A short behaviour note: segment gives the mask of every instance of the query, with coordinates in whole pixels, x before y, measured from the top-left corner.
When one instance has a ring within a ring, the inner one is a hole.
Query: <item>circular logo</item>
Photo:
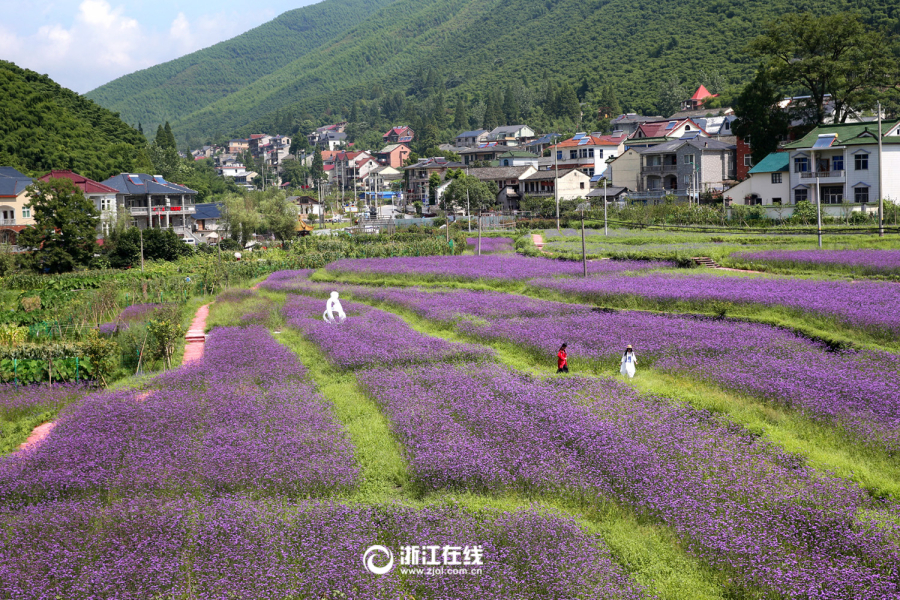
[[[373,545],[366,550],[363,556],[363,562],[366,569],[370,572],[377,575],[384,575],[391,571],[394,562],[394,558],[390,549],[380,545]],[[375,560],[380,558],[387,561],[381,566],[377,566]]]

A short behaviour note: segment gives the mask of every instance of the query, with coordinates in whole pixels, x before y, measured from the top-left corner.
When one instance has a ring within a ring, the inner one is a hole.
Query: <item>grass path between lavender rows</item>
[[[722,316],[789,329],[809,338],[822,341],[830,345],[900,353],[900,337],[887,333],[875,334],[832,317],[776,305],[771,306],[715,300],[701,301],[670,301],[632,296],[609,296],[602,299],[580,297],[530,285],[525,281],[490,280],[457,280],[408,276],[394,276],[354,274],[335,274],[323,269],[309,277],[312,281],[385,287],[407,287],[418,286],[451,289],[484,290],[527,296],[533,298],[560,302],[588,304],[606,308],[667,314],[697,314],[709,316]],[[732,277],[747,276],[742,274],[722,275]]]
[[[473,510],[518,510],[539,506],[571,515],[585,531],[601,537],[632,578],[661,600],[709,600],[727,598],[719,576],[685,553],[673,533],[662,527],[639,519],[628,510],[611,503],[587,503],[565,500],[548,495],[533,497],[517,493],[490,495],[456,492],[425,492],[412,477],[401,445],[391,431],[390,423],[373,399],[360,388],[353,373],[339,370],[331,364],[316,346],[291,329],[281,327],[274,337],[297,354],[320,393],[333,404],[336,417],[344,426],[354,446],[362,478],[356,489],[343,497],[348,501],[367,503],[399,502],[414,507],[451,502],[460,504]],[[261,295],[274,301],[280,307],[286,294],[261,291]]]
[[[722,414],[750,431],[764,436],[783,450],[801,456],[816,470],[830,472],[855,483],[876,497],[889,496],[900,501],[900,463],[888,454],[860,444],[836,428],[811,420],[788,408],[771,404],[746,395],[734,393],[685,377],[661,373],[649,368],[641,368],[637,376],[628,382],[641,392]],[[456,342],[477,343],[493,348],[502,363],[512,368],[539,376],[552,374],[555,367],[555,356],[543,357],[537,352],[513,343],[478,338],[459,334],[449,325],[429,322],[407,309],[383,303],[354,299],[394,313],[419,332]],[[571,357],[569,363],[572,371],[586,376],[613,375],[617,373],[599,370],[599,365]]]

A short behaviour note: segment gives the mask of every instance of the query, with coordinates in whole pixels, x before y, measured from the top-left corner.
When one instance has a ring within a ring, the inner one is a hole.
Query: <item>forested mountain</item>
[[[121,77],[88,93],[87,97],[121,114],[123,119],[135,125],[140,123],[151,132],[160,124],[177,119],[230,94],[294,61],[316,48],[340,38],[350,29],[393,0],[329,0],[287,12],[271,21],[229,40],[165,63]]]
[[[596,103],[601,94],[615,94],[617,108],[635,112],[665,112],[675,100],[704,82],[715,94],[748,81],[756,63],[742,52],[748,42],[784,12],[832,13],[844,10],[858,10],[870,24],[900,33],[900,7],[890,0],[708,0],[660,0],[651,3],[634,0],[397,0],[385,3],[344,33],[318,36],[319,23],[301,37],[317,36],[309,51],[251,82],[245,71],[240,81],[228,82],[216,61],[196,61],[191,68],[197,81],[218,80],[221,90],[232,86],[235,91],[204,106],[202,100],[191,101],[198,109],[173,121],[172,126],[181,138],[193,141],[265,130],[283,132],[300,119],[324,120],[330,116],[348,117],[364,101],[363,109],[390,118],[415,114],[417,108],[454,107],[461,98],[478,114],[464,121],[478,123],[496,99],[491,96],[498,90],[517,89],[519,113],[545,125],[552,115],[544,115],[554,81],[577,91],[579,100]],[[135,79],[124,78],[114,83],[122,90],[120,103],[139,106],[148,90]],[[394,116],[388,113],[406,98],[407,110]],[[338,4],[340,0],[326,0],[318,9]],[[91,95],[100,101],[106,86]]]
[[[12,63],[0,60],[0,165],[12,166],[32,175],[41,174],[52,169],[71,169],[97,180],[102,180],[115,173],[132,170],[143,152],[146,142],[142,134],[125,123],[116,114],[77,94],[60,86],[44,75],[20,68]]]

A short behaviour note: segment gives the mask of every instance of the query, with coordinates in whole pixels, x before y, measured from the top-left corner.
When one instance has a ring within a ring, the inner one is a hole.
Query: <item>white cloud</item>
[[[201,16],[194,24],[182,11],[177,14],[168,28],[156,28],[145,25],[127,14],[124,5],[113,6],[105,0],[83,0],[69,25],[58,23],[44,24],[32,33],[23,35],[8,30],[0,25],[0,57],[40,73],[45,73],[62,85],[81,93],[86,92],[119,76],[163,62],[231,37],[246,29],[250,24],[234,15],[217,14]]]

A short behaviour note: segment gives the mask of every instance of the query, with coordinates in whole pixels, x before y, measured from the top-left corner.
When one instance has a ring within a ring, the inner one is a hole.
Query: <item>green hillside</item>
[[[744,82],[755,66],[741,50],[772,20],[786,12],[808,11],[823,13],[858,9],[870,23],[900,32],[900,8],[886,0],[843,0],[833,4],[822,0],[711,0],[661,0],[651,3],[626,0],[397,0],[378,10],[355,27],[226,96],[173,121],[177,135],[191,140],[265,129],[276,130],[279,124],[305,114],[317,120],[335,112],[346,118],[356,100],[377,98],[376,88],[417,97],[424,72],[437,72],[449,107],[461,96],[475,103],[515,81],[524,91],[522,116],[541,123],[541,99],[536,97],[551,79],[577,86],[582,97],[605,86],[613,89],[623,110],[654,113],[665,88],[683,87],[689,94],[698,83],[717,83],[715,93]],[[215,63],[196,65],[198,73],[214,73]]]
[[[320,3],[286,12],[273,20],[232,39],[163,64],[121,77],[88,93],[87,97],[121,114],[123,119],[132,124],[141,123],[147,131],[155,130],[158,124],[174,120],[239,90],[245,86],[303,56],[309,52],[345,34],[347,30],[365,20],[374,12],[396,0],[328,0]]]
[[[20,68],[12,63],[0,60],[0,165],[12,166],[31,174],[40,174],[53,169],[71,169],[94,179],[102,180],[115,173],[131,170],[141,150],[146,144],[144,136],[121,120],[118,115],[75,93],[58,85],[46,76]]]

